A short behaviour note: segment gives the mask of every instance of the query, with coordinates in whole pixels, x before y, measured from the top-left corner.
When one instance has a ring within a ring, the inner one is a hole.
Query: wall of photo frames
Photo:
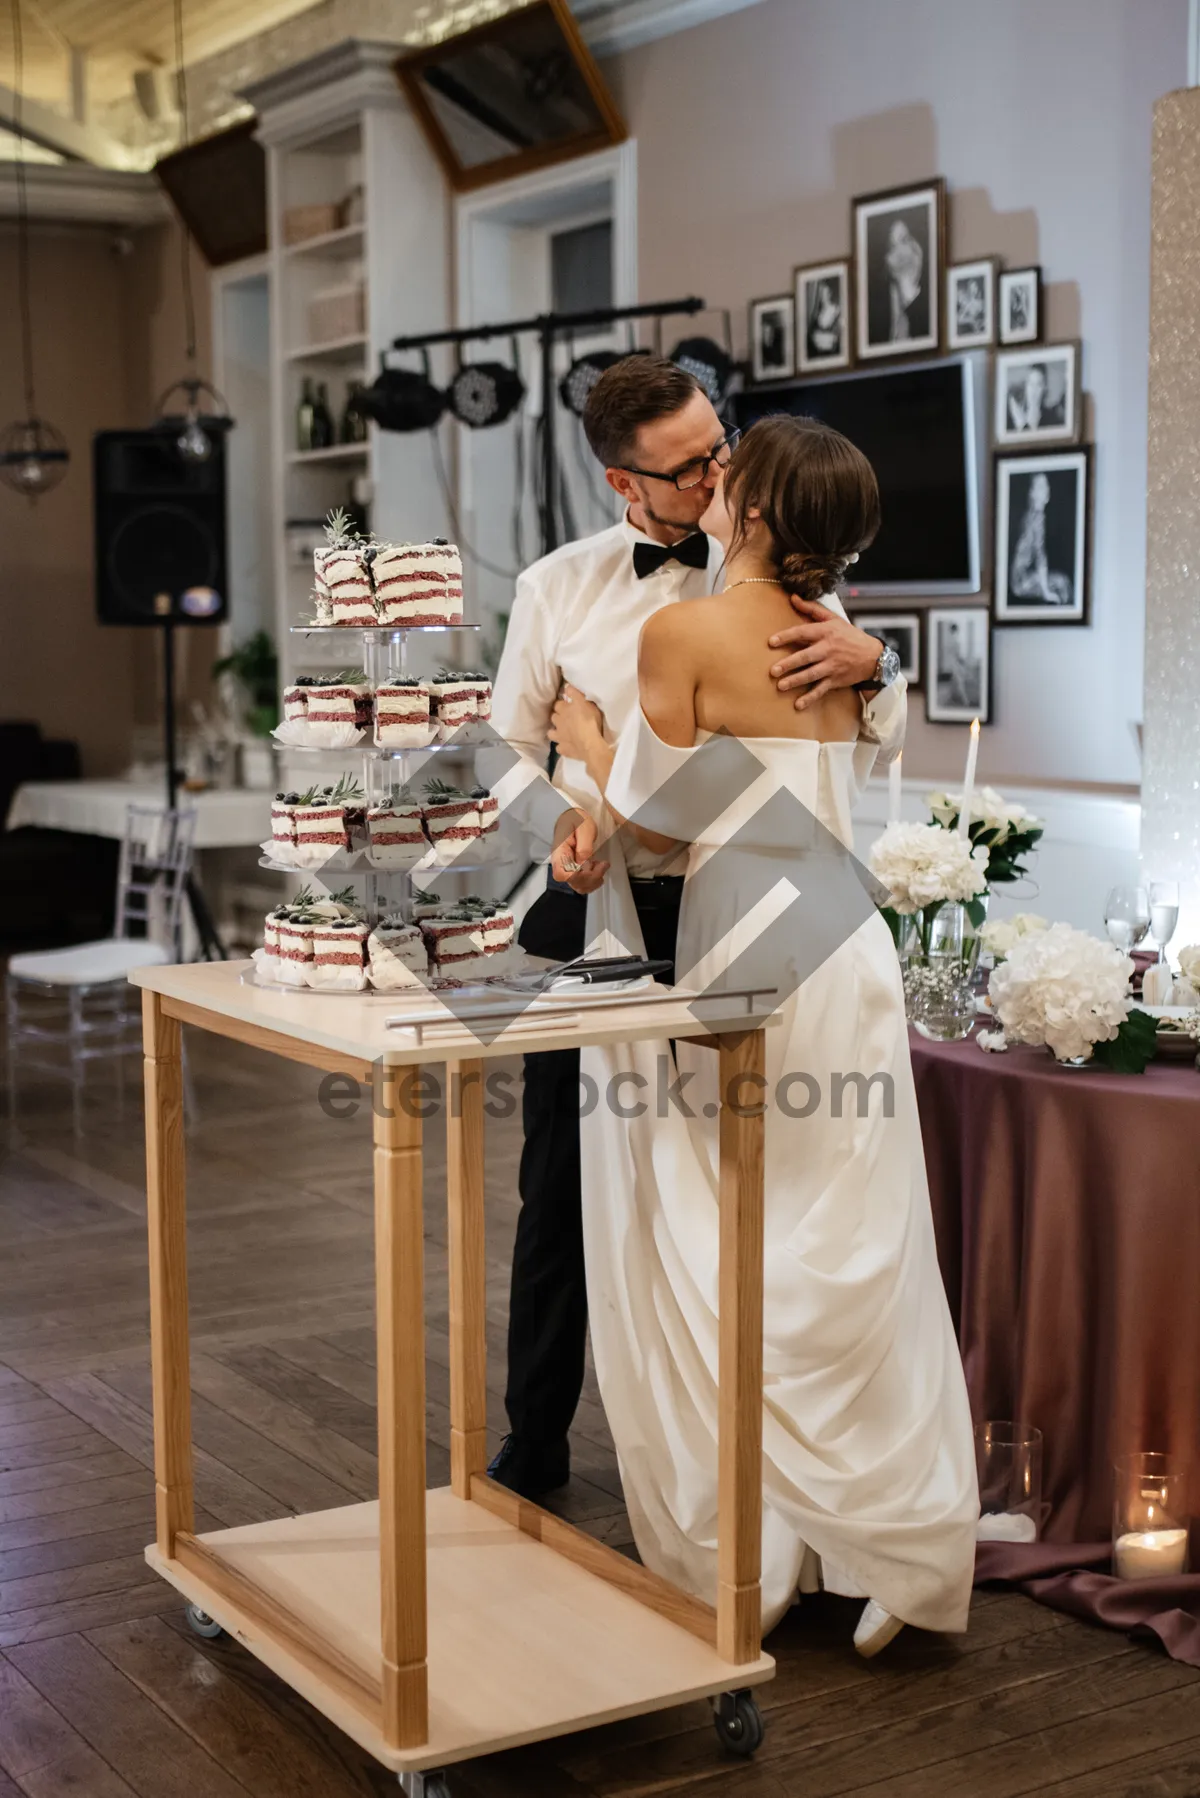
[[[897,648],[909,686],[923,693],[926,721],[935,724],[990,723],[995,713],[992,627],[1089,625],[1092,445],[1083,442],[1082,342],[1045,342],[1042,270],[1039,266],[1005,267],[997,256],[949,260],[946,180],[938,178],[854,197],[851,207],[851,254],[795,267],[791,290],[748,302],[749,367],[755,387],[772,388],[853,369],[864,371],[966,351],[987,351],[990,358],[990,468],[980,472],[980,518],[989,522],[990,580],[980,581],[980,596],[956,604],[850,606],[853,619]]]

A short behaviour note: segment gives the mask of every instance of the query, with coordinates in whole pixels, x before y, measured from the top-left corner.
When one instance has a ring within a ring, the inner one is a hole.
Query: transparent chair
[[[118,1058],[140,1051],[140,1004],[126,977],[134,969],[179,960],[182,906],[192,862],[196,812],[129,806],[119,866],[114,937],[62,949],[22,954],[10,958],[6,978],[7,1066],[10,1119],[16,1117],[18,1067],[33,1067],[68,1076],[72,1082],[75,1129],[80,1128],[83,1085],[88,1060]]]

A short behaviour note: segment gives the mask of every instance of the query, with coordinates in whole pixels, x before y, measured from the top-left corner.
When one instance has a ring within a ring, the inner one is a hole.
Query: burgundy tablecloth
[[[1123,1452],[1165,1450],[1189,1466],[1188,1511],[1200,1517],[1200,1075],[1190,1062],[1154,1062],[1141,1077],[1059,1068],[1045,1051],[1021,1048],[989,1055],[974,1042],[930,1044],[912,1035],[913,1060],[941,1267],[960,1342],[975,1419],[1018,1418],[1044,1431],[1044,1540],[1049,1543],[1103,1543],[1111,1537],[1112,1463]]]

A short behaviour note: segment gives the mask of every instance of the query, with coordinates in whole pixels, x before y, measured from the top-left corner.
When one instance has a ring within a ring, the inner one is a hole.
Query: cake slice
[[[462,727],[489,719],[491,712],[491,683],[486,675],[442,669],[436,674],[430,684],[431,706],[436,722],[438,740],[447,741]]]
[[[475,910],[449,910],[439,917],[425,922],[421,927],[429,953],[433,970],[439,975],[457,979],[479,978],[489,972],[482,919]]]
[[[431,690],[429,684],[417,676],[391,678],[377,687],[375,699],[375,743],[382,747],[424,747],[434,740],[434,731],[431,722]]]
[[[295,812],[300,800],[300,794],[279,792],[275,795],[271,808],[271,860],[285,866],[296,866],[296,835]]]
[[[382,868],[412,868],[428,852],[429,844],[423,829],[422,807],[415,802],[395,798],[370,807],[365,815],[368,838],[368,856],[372,865]]]
[[[430,840],[441,856],[450,859],[461,852],[464,845],[478,839],[482,830],[478,802],[472,795],[440,781],[431,781],[426,785],[423,809],[424,821]]]
[[[350,776],[346,776],[334,787],[313,790],[302,796],[294,810],[296,838],[295,859],[299,866],[321,867],[340,851],[347,853],[363,845],[366,838],[365,795]]]
[[[460,624],[462,620],[462,562],[457,547],[440,539],[426,544],[377,545],[372,567],[378,621],[387,626],[406,627]]]
[[[378,621],[371,578],[360,547],[319,549],[314,552],[314,563],[323,558],[322,574],[329,593],[333,624],[340,626],[374,626]]]
[[[481,835],[491,834],[498,830],[500,811],[499,801],[488,789],[480,787],[473,790],[472,797],[477,801],[480,817]]]
[[[307,696],[304,684],[300,679],[286,687],[283,693],[283,713],[286,722],[302,722],[307,716]]]
[[[396,990],[407,987],[426,987],[429,979],[429,957],[421,931],[415,925],[406,923],[401,918],[382,919],[366,940],[370,983],[379,990]]]
[[[372,719],[371,690],[361,670],[346,670],[327,676],[301,677],[306,699],[304,737],[316,746],[343,747],[357,741]]]
[[[316,922],[309,913],[289,908],[289,916],[278,921],[277,978],[284,985],[302,987],[308,985],[308,972],[313,962],[313,941]]]
[[[340,919],[314,924],[312,963],[306,967],[307,982],[310,987],[329,990],[363,990],[366,985],[365,948],[369,927],[359,919]]]

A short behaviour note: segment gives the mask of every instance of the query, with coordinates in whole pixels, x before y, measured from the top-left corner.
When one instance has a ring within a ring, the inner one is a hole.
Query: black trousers
[[[509,1317],[506,1407],[513,1434],[534,1447],[554,1444],[568,1434],[583,1384],[587,1313],[582,1226],[579,1122],[580,1056],[577,1048],[525,1055],[523,1109],[524,1142],[519,1177],[521,1205],[513,1254]],[[586,899],[554,883],[531,908],[522,925],[519,941],[527,951],[559,960],[572,959],[584,950]],[[673,961],[683,879],[631,883],[648,957]]]

